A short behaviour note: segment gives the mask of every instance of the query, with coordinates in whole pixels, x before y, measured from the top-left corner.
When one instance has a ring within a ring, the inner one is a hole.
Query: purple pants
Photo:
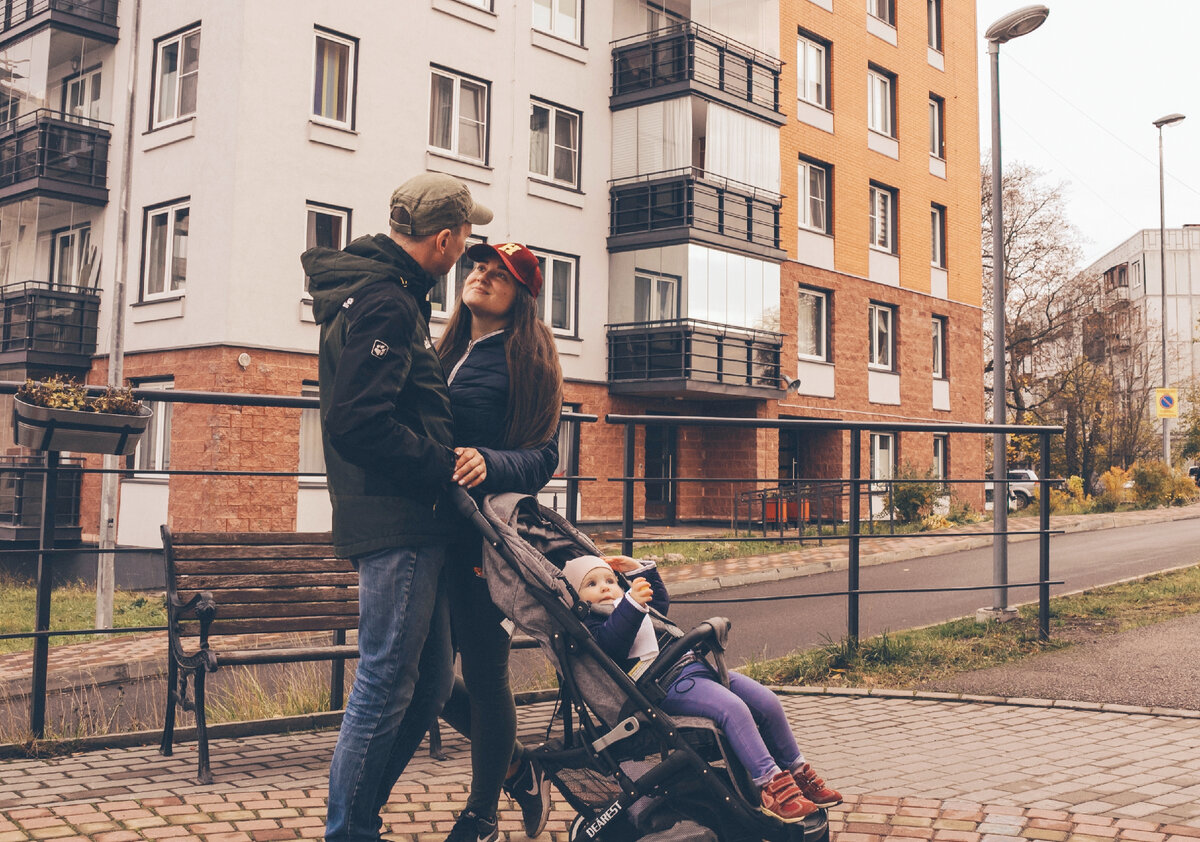
[[[713,720],[726,736],[734,752],[759,787],[763,786],[782,769],[790,770],[799,765],[802,756],[778,698],[768,689],[741,674],[729,672],[730,688],[726,689],[706,664],[698,662],[687,666],[668,690],[661,707],[667,714],[704,717]]]

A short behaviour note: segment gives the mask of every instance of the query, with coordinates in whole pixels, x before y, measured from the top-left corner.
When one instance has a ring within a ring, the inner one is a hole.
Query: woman
[[[552,333],[538,317],[536,306],[543,280],[535,255],[521,244],[477,244],[466,251],[476,261],[437,348],[447,374],[454,421],[457,459],[453,480],[478,493],[513,491],[534,494],[547,483],[558,461],[557,431],[562,402],[562,376]],[[463,673],[441,717],[472,741],[472,784],[467,803],[446,842],[496,842],[496,810],[502,787],[521,807],[527,835],[533,838],[544,829],[549,803],[549,786],[539,768],[526,758],[516,738],[516,711],[509,683],[508,659],[510,639],[504,615],[492,604],[485,581],[479,575],[481,540],[465,529],[463,539],[450,547],[446,568],[452,624]]]

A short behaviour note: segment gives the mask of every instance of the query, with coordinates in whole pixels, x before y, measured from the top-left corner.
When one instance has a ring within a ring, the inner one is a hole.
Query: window
[[[317,28],[315,35],[314,78],[312,117],[346,128],[353,128],[356,80],[355,81],[357,40]]]
[[[458,75],[453,72],[434,68],[431,75],[431,97],[429,143],[430,147],[486,164],[487,154],[487,135],[488,85],[484,82]]]
[[[933,468],[934,478],[945,481],[948,477],[948,436],[944,434],[933,434]],[[943,485],[942,492],[947,493],[948,487]]]
[[[894,79],[890,75],[875,69],[868,69],[868,125],[871,130],[887,136],[895,137]]]
[[[678,28],[685,24],[688,20],[685,16],[654,2],[646,2],[646,32],[656,32],[661,29]]]
[[[929,101],[929,125],[930,155],[943,160],[945,156],[944,137],[944,99],[931,94]]]
[[[175,35],[168,36],[156,42],[156,65],[152,129],[182,119],[196,112],[200,37],[200,28],[196,27]]]
[[[52,264],[50,274],[53,285],[58,287],[89,286],[94,261],[91,256],[90,233],[90,225],[85,225],[78,227],[54,232],[51,259]]]
[[[946,265],[946,257],[945,234],[946,229],[945,214],[945,208],[934,203],[931,207],[931,266],[944,269]]]
[[[579,142],[580,114],[563,108],[533,100],[531,104],[530,127],[530,173],[566,186],[577,187],[579,182]]]
[[[582,0],[533,0],[533,28],[575,43],[580,43],[580,15]]]
[[[143,300],[184,291],[187,271],[187,248],[190,206],[186,201],[147,209],[143,250],[143,272],[142,295]]]
[[[559,424],[558,435],[559,460],[553,474],[554,477],[565,477],[569,476],[570,459],[579,429],[579,420],[561,418]],[[564,403],[562,407],[562,413],[575,413],[580,411],[581,406],[577,404],[570,404]]]
[[[798,221],[800,227],[824,233],[829,232],[828,198],[829,192],[828,171],[825,166],[802,160],[799,165],[798,181],[800,197],[798,204]]]
[[[927,29],[928,47],[938,51],[942,51],[942,0],[927,0]]]
[[[869,334],[869,367],[884,370],[891,370],[893,357],[894,337],[893,325],[894,311],[891,306],[873,303],[868,306]]]
[[[945,361],[946,355],[946,321],[944,317],[934,316],[931,321],[932,331],[932,377],[938,379],[944,379],[946,375]]]
[[[323,446],[319,408],[306,408],[301,410],[299,432],[299,449],[298,472],[303,473],[325,474],[326,468]],[[303,382],[301,389],[301,396],[311,398],[319,397],[319,385],[313,382]],[[301,477],[299,482],[306,483],[323,482],[319,477]]]
[[[572,335],[575,329],[574,318],[577,258],[531,248],[537,257],[544,281],[543,287],[538,298],[538,314],[558,334]]]
[[[870,455],[870,475],[872,480],[884,481],[893,479],[895,474],[895,447],[894,434],[886,433],[872,433],[870,439],[871,448]]]
[[[678,281],[676,277],[660,275],[635,269],[634,288],[634,321],[640,323],[656,321],[671,320],[677,318]]]
[[[307,207],[306,248],[322,247],[341,250],[348,243],[351,210],[313,202],[308,202]]]
[[[896,229],[895,218],[896,192],[882,185],[870,184],[870,217],[869,221],[870,247],[892,253],[896,253],[895,233]]]
[[[141,438],[133,456],[134,469],[140,471],[162,471],[170,469],[170,440],[172,403],[160,401],[145,401],[153,414],[145,433]],[[149,382],[133,383],[136,388],[151,390],[171,390],[175,387],[173,380],[159,380]]]
[[[101,69],[97,67],[64,81],[63,90],[63,112],[71,118],[94,120],[99,120],[102,86]]]
[[[894,26],[895,24],[895,15],[894,0],[867,0],[867,7],[868,13],[888,24]]]
[[[474,260],[468,256],[465,251],[450,272],[438,278],[436,283],[429,293],[429,299],[433,313],[447,315],[451,312],[461,290],[463,284],[474,267]],[[465,244],[467,249],[478,243],[486,242],[486,238],[478,236],[470,236]]]
[[[828,108],[827,89],[827,66],[826,62],[827,46],[808,36],[802,35],[798,37],[797,47],[798,99],[823,108]]]
[[[828,293],[802,287],[799,289],[797,330],[798,346],[798,354],[801,359],[824,361],[829,361],[827,336],[828,330]]]

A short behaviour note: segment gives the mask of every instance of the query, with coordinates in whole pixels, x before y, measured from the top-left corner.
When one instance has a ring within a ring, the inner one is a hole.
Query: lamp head
[[[986,31],[985,37],[990,43],[1001,44],[1029,33],[1038,28],[1046,19],[1050,10],[1044,5],[1032,5],[1021,8],[1006,15],[993,23]]]
[[[1185,119],[1185,115],[1178,113],[1172,113],[1154,120],[1153,125],[1161,130],[1165,126],[1173,125],[1182,121]]]

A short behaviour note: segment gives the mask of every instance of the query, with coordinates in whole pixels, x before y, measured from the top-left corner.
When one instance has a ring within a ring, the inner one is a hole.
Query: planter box
[[[16,443],[36,450],[49,451],[64,451],[121,455],[132,453],[151,418],[153,411],[142,405],[140,415],[135,416],[48,408],[30,405],[17,398],[14,402],[13,424]]]

